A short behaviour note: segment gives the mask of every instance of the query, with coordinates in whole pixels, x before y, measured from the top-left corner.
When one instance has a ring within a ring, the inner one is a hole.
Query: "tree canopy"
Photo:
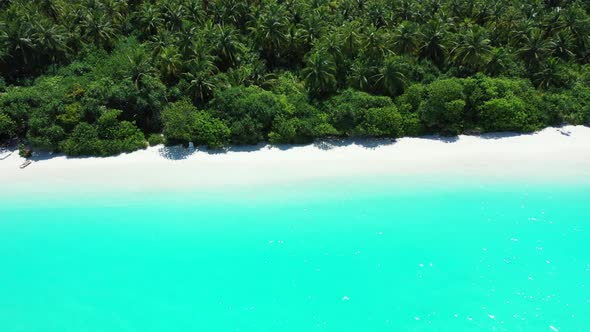
[[[110,155],[146,147],[147,141],[177,143],[191,142],[217,149],[229,144],[284,143],[304,143],[326,136],[396,137],[437,133],[447,135],[492,131],[533,131],[549,125],[566,123],[590,125],[590,3],[580,0],[476,0],[472,1],[440,0],[433,1],[341,0],[246,0],[0,0],[0,143],[21,140],[36,149],[63,152],[69,155]]]

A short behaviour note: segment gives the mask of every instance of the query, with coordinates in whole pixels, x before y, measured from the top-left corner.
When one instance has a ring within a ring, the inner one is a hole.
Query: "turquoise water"
[[[486,183],[451,182],[434,184],[408,179],[402,184],[390,179],[381,181],[345,181],[209,191],[142,193],[127,192],[82,194],[67,190],[56,194],[12,193],[0,199],[0,332],[133,331],[568,331],[590,331],[590,184]]]

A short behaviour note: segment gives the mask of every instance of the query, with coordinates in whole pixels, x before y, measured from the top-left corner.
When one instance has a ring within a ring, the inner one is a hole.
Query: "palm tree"
[[[563,30],[556,33],[548,42],[548,46],[552,54],[557,57],[564,60],[568,60],[575,56],[573,51],[574,47],[574,38],[570,31]]]
[[[150,4],[144,4],[139,12],[137,20],[138,20],[141,31],[144,37],[150,36],[156,34],[159,28],[163,25],[164,21],[161,17],[159,12],[156,7]]]
[[[199,29],[196,27],[184,27],[184,25],[181,29],[173,34],[174,40],[174,45],[177,46],[181,54],[185,56],[191,52],[194,47],[195,39],[196,36],[200,36]]]
[[[386,42],[384,36],[384,32],[374,26],[370,26],[367,31],[364,35],[362,48],[367,58],[375,62],[380,62],[389,50],[386,45]]]
[[[57,21],[62,11],[62,8],[60,7],[60,3],[54,0],[36,0],[37,5],[40,11],[42,12],[49,17],[55,22]]]
[[[167,4],[163,6],[162,12],[162,16],[165,23],[166,28],[172,31],[179,31],[183,26],[183,19],[185,15],[185,7],[180,4],[176,5],[172,4]]]
[[[163,78],[168,81],[175,81],[182,69],[183,65],[182,58],[180,53],[176,47],[172,46],[168,46],[162,49],[157,59],[157,66],[160,71]]]
[[[415,16],[416,18],[417,12],[416,14],[417,7],[415,2],[410,0],[403,0],[396,2],[396,7],[394,11],[396,17],[397,17],[404,21],[410,21],[414,19]]]
[[[366,60],[362,59],[357,59],[351,66],[350,71],[348,77],[348,81],[349,85],[359,90],[364,91],[371,91],[373,84],[373,78],[376,76],[375,71],[375,67],[369,64]]]
[[[218,70],[218,69],[215,65],[216,56],[211,55],[211,50],[206,44],[203,38],[197,38],[194,42],[187,56],[188,60],[187,59],[186,64],[194,73],[195,71],[206,72],[212,74]]]
[[[163,49],[169,45],[173,43],[173,35],[169,32],[167,30],[163,30],[157,34],[150,37],[146,44],[151,51],[152,57],[157,58]]]
[[[582,2],[576,1],[563,10],[562,14],[563,24],[566,30],[570,32],[574,38],[576,47],[576,51],[578,58],[583,59],[588,55],[588,50],[590,47],[590,18],[582,6]]]
[[[0,62],[3,60],[7,59],[9,54],[8,51],[9,46],[8,39],[8,35],[6,32],[6,25],[2,22],[0,22]]]
[[[359,44],[359,40],[360,40],[358,31],[361,30],[359,21],[352,21],[344,24],[337,30],[337,36],[342,46],[342,51],[349,57],[354,57],[358,52]]]
[[[185,13],[186,19],[194,24],[195,23],[199,24],[199,25],[203,23],[206,16],[206,7],[197,0],[192,0],[185,4]]]
[[[48,26],[38,23],[36,30],[33,35],[34,44],[38,52],[46,54],[50,57],[53,63],[59,55],[60,56],[71,50],[67,45],[67,41],[68,35],[62,26],[52,24]]]
[[[131,66],[126,78],[130,79],[134,84],[136,88],[139,88],[141,84],[143,78],[147,76],[152,76],[155,72],[150,60],[151,60],[144,48],[141,47],[135,50],[134,50],[132,54],[127,57]]]
[[[548,55],[550,51],[550,45],[544,36],[543,31],[537,28],[529,30],[529,33],[523,36],[520,48],[518,49],[517,53],[529,67],[534,67],[540,64]]]
[[[394,97],[402,93],[406,86],[407,79],[405,74],[408,70],[407,65],[399,56],[390,56],[385,60],[384,65],[375,76],[375,83],[379,85],[389,96]]]
[[[559,59],[552,57],[544,62],[541,66],[540,70],[533,75],[533,80],[538,88],[545,89],[549,89],[547,88],[562,86],[564,80]]]
[[[393,47],[397,54],[412,54],[416,50],[418,43],[418,36],[417,32],[416,25],[410,22],[402,22],[395,30],[393,34]]]
[[[340,43],[337,38],[335,38],[334,34],[328,34],[316,44],[321,54],[325,54],[329,56],[333,61],[335,66],[336,74],[336,78],[339,86],[345,85],[347,70],[345,62],[345,57],[340,46]]]
[[[311,95],[318,97],[324,96],[334,91],[336,87],[336,76],[335,78],[336,70],[335,65],[332,59],[326,55],[315,51],[307,60],[306,66],[303,70],[303,75],[308,89]]]
[[[25,65],[28,65],[34,49],[32,25],[27,21],[21,21],[16,24],[8,24],[6,33],[5,44],[9,45],[9,49],[6,52],[14,58],[19,57]],[[24,18],[29,17],[26,14]]]
[[[188,83],[186,92],[193,97],[193,103],[203,103],[209,100],[212,95],[216,85],[211,75],[205,72],[201,71],[183,73],[183,77]]]
[[[111,23],[105,15],[103,15],[97,18],[92,13],[88,13],[84,18],[82,25],[83,32],[84,37],[94,43],[98,47],[110,47],[116,37],[116,33]]]
[[[455,43],[454,47],[451,51],[451,53],[453,60],[457,65],[465,67],[477,72],[479,70],[488,63],[492,54],[492,48],[485,32],[485,31],[477,27],[468,30],[465,34],[460,34],[458,39]]]
[[[420,42],[419,53],[421,57],[431,60],[436,65],[440,68],[444,64],[446,49],[446,29],[441,21],[435,20],[423,26],[419,34],[420,36]]]
[[[279,57],[281,48],[286,38],[286,31],[288,24],[285,14],[284,8],[277,4],[272,4],[262,12],[256,22],[255,27],[251,27],[250,30],[253,34],[255,40],[263,52],[269,64],[274,65]]]
[[[513,55],[508,51],[504,48],[494,48],[491,53],[489,61],[485,67],[485,73],[491,76],[496,76],[501,74],[505,72],[510,66],[513,61]]]
[[[103,3],[103,10],[105,14],[109,17],[114,24],[119,25],[123,23],[125,19],[127,12],[127,1],[113,0],[103,0],[102,5]]]
[[[297,24],[291,23],[288,28],[285,37],[285,47],[284,47],[287,58],[290,64],[294,66],[300,64],[302,61],[303,54],[305,53],[304,45],[306,45],[304,31]]]
[[[213,38],[213,49],[219,60],[220,68],[226,69],[235,65],[239,62],[241,53],[245,50],[245,45],[240,42],[238,33],[235,28],[230,26],[218,25]]]

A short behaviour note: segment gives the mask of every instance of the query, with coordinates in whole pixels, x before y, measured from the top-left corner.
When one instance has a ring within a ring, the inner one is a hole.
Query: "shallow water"
[[[99,192],[84,195],[75,192],[4,194],[0,204],[0,330],[5,332],[130,331],[582,331],[590,330],[590,185],[547,183],[474,183],[448,181],[434,184],[419,180],[358,180],[282,186],[177,193]]]

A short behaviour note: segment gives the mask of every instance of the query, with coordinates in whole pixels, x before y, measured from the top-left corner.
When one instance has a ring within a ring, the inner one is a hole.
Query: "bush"
[[[395,106],[389,106],[391,107],[374,108],[370,108],[363,111],[363,115],[354,131],[355,135],[375,137],[385,137],[396,138],[403,135],[403,122],[402,117]]]
[[[24,144],[20,144],[19,147],[19,155],[23,158],[30,158],[32,155],[32,150],[25,146]]]
[[[165,144],[166,140],[164,136],[161,134],[151,134],[150,136],[149,134],[148,140],[149,146],[154,146],[158,145]]]
[[[228,142],[230,134],[230,129],[219,119],[215,118],[208,113],[200,111],[192,114],[192,140],[194,144],[205,145],[209,148],[214,149],[218,149],[223,147]]]
[[[481,108],[481,126],[488,131],[522,131],[525,127],[527,123],[527,115],[525,103],[519,98],[512,96],[510,97],[493,99],[486,102],[484,104]]]
[[[353,132],[365,116],[365,111],[372,108],[394,107],[392,100],[388,97],[374,96],[367,93],[349,89],[342,93],[331,98],[321,105],[322,109],[329,115],[329,122],[340,132],[345,135],[349,136],[354,134]]]
[[[67,139],[62,142],[60,147],[63,152],[70,156],[91,155],[102,155],[101,146],[100,142],[98,138],[98,133],[95,126],[84,122],[82,122],[75,127],[68,139]]]
[[[208,113],[203,111],[200,111],[187,100],[183,100],[172,104],[163,111],[162,116],[164,128],[164,135],[168,141],[183,143],[192,142],[195,144],[201,144],[206,145],[210,148],[222,148],[229,140],[230,134],[230,130],[224,122]]]
[[[15,136],[16,132],[16,126],[17,128],[16,122],[11,119],[12,118],[7,115],[2,113],[0,113],[0,141],[4,140],[9,139]]]
[[[422,135],[424,132],[424,127],[417,113],[408,113],[403,116],[403,122],[402,120],[403,125],[402,126],[404,135],[412,137],[416,137]]]
[[[133,123],[126,121],[119,121],[118,118],[121,113],[119,110],[103,110],[103,114],[99,118],[96,125],[82,122],[76,126],[68,138],[60,143],[60,147],[63,152],[71,156],[89,155],[108,156],[115,155],[124,152],[131,152],[146,147],[144,135]]]
[[[456,135],[462,132],[463,128],[463,119],[465,111],[465,96],[463,92],[463,85],[461,79],[447,79],[435,81],[427,86],[426,93],[426,98],[420,105],[419,110],[421,119],[430,130],[450,135]]]
[[[210,110],[213,115],[223,120],[229,126],[231,133],[231,142],[235,144],[255,144],[268,138],[268,134],[271,132],[275,118],[280,115],[289,117],[293,114],[294,109],[285,96],[273,94],[273,93],[254,86],[252,87],[240,87],[223,90],[217,92],[214,98],[210,103]]]

